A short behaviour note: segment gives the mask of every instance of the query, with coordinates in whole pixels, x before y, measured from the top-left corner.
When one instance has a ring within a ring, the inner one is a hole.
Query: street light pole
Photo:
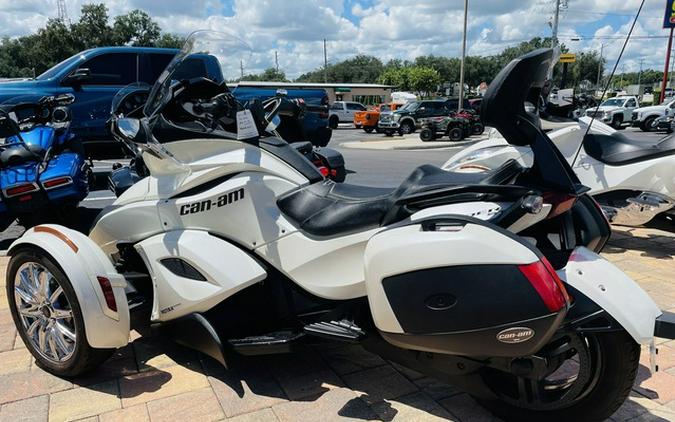
[[[467,29],[468,5],[468,0],[464,0],[464,18],[463,33],[462,52],[460,66],[459,96],[458,101],[458,112],[462,110],[463,106],[464,92],[464,71],[466,51]]]
[[[553,21],[552,28],[552,32],[551,47],[554,48],[557,46],[558,42],[557,36],[558,34],[559,18],[559,14],[560,10],[561,0],[556,0],[556,6]]]

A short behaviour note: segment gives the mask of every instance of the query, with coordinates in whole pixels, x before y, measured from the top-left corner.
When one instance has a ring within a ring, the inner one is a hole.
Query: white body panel
[[[78,232],[59,225],[43,225],[59,231],[77,246],[77,252],[70,248],[66,242],[53,234],[30,229],[10,246],[10,252],[21,245],[34,245],[44,250],[53,257],[69,279],[76,294],[83,316],[86,336],[89,344],[95,348],[115,348],[124,346],[128,343],[130,323],[128,306],[125,292],[126,280],[116,272],[111,262],[92,240]],[[117,307],[116,312],[108,308],[101,288],[96,277],[101,276],[108,278],[112,287]]]
[[[566,267],[558,272],[560,278],[591,299],[610,315],[640,344],[648,344],[653,340],[655,320],[662,313],[658,307],[644,290],[636,283],[614,265],[591,251],[582,247],[574,251]]]
[[[265,278],[266,272],[260,265],[244,252],[231,244],[204,231],[178,230],[154,236],[137,243],[135,247],[147,265],[154,284],[154,297],[151,317],[153,321],[166,321],[195,312],[204,312],[233,294]],[[161,259],[178,257],[198,270],[207,279],[204,281],[182,277],[173,273],[161,263]]]
[[[382,280],[389,276],[430,268],[458,265],[487,264],[531,264],[539,259],[530,249],[508,237],[488,227],[470,223],[456,231],[422,231],[421,225],[415,224],[387,230],[377,234],[368,242],[364,256],[367,294],[374,321],[378,329],[390,333],[404,333],[392,310],[382,286]]]

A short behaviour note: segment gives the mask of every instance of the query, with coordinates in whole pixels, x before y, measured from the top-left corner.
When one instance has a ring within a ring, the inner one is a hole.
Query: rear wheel
[[[22,340],[35,359],[38,366],[57,376],[70,377],[77,376],[94,368],[107,359],[115,349],[94,349],[87,342],[82,312],[70,281],[48,254],[37,248],[26,248],[13,255],[8,265],[6,288],[10,311]]]
[[[604,420],[613,414],[625,401],[635,381],[639,362],[640,346],[624,331],[603,333],[571,334],[550,343],[540,353],[545,357],[548,367],[548,375],[539,380],[522,377],[496,370],[489,370],[484,373],[483,380],[499,399],[490,401],[482,401],[483,405],[505,420],[530,421],[571,421],[575,420],[594,421]]]
[[[367,133],[372,133],[374,130],[374,128],[372,127],[364,127],[363,130]]]
[[[458,127],[448,128],[448,136],[450,140],[455,142],[460,141],[463,139],[464,135],[463,130]]]

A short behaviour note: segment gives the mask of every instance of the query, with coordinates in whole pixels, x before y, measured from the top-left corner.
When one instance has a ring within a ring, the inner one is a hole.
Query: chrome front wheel
[[[83,314],[71,281],[52,256],[38,247],[29,246],[10,251],[11,258],[8,265],[6,277],[6,290],[11,314],[20,337],[35,359],[37,365],[55,375],[65,377],[75,377],[94,368],[104,361],[113,353],[114,349],[97,349],[90,346],[87,339]]]
[[[14,296],[18,314],[21,320],[21,327],[33,348],[37,352],[45,359],[55,363],[59,363],[70,359],[75,351],[77,336],[77,331],[74,320],[72,307],[59,282],[49,270],[39,263],[35,262],[26,262],[19,267],[14,280]]]

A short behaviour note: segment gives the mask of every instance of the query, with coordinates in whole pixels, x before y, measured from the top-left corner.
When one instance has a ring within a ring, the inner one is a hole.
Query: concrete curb
[[[380,150],[416,150],[439,149],[446,149],[466,146],[487,139],[487,138],[480,137],[478,138],[455,142],[448,141],[446,142],[423,142],[420,140],[406,139],[384,140],[353,141],[341,143],[340,147],[351,149]]]

